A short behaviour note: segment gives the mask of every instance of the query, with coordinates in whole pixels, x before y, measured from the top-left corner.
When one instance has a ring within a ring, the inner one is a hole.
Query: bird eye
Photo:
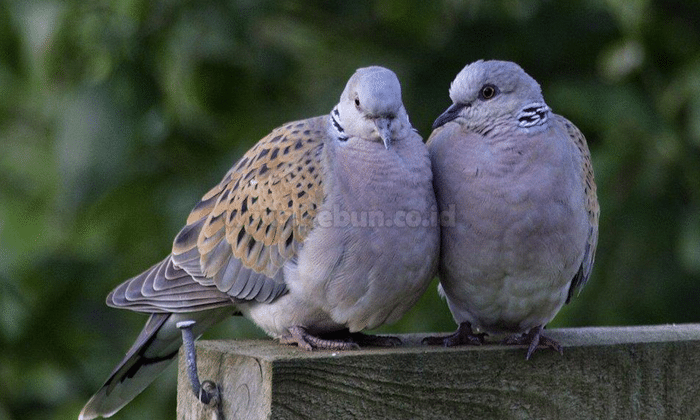
[[[360,105],[360,102],[359,98],[355,98],[354,102],[357,108],[358,107],[359,109]]]
[[[480,99],[487,100],[491,99],[496,96],[497,92],[497,87],[493,85],[489,84],[482,86],[480,93],[479,92]]]

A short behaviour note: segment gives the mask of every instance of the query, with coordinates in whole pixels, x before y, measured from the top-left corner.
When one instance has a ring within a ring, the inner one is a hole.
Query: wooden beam
[[[700,380],[700,324],[628,327],[559,329],[547,330],[547,335],[561,342],[564,348],[564,356],[549,350],[537,350],[530,361],[525,361],[525,348],[492,344],[476,347],[444,348],[419,345],[425,334],[400,336],[406,345],[397,348],[307,352],[269,340],[221,341],[204,341],[197,344],[200,378],[213,380],[222,387],[224,419],[407,419],[411,418],[448,419],[515,419],[536,418],[559,419],[621,419],[700,418],[700,399],[698,395]],[[178,420],[212,419],[213,410],[197,402],[191,392],[181,356],[178,391]]]

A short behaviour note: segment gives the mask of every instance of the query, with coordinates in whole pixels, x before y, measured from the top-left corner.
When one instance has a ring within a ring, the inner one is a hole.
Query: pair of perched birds
[[[182,342],[178,322],[191,321],[194,336],[228,316],[242,314],[279,341],[306,349],[350,349],[376,338],[358,332],[396,321],[419,299],[437,271],[441,290],[459,328],[449,337],[428,337],[425,342],[438,345],[482,344],[485,333],[508,333],[507,343],[528,345],[527,358],[539,345],[562,351],[559,344],[542,334],[542,329],[587,281],[592,269],[597,240],[599,210],[589,151],[584,136],[571,122],[551,111],[544,101],[539,84],[514,63],[501,61],[478,61],[463,68],[450,87],[451,106],[436,120],[426,146],[408,120],[396,74],[382,67],[360,68],[349,80],[337,106],[328,115],[285,124],[258,142],[193,209],[185,226],[175,238],[171,254],[145,272],[121,284],[107,298],[108,305],[151,314],[130,352],[81,412],[81,420],[112,415],[142,391],[176,356]]]

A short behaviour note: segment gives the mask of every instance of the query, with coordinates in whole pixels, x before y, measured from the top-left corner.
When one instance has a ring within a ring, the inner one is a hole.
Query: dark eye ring
[[[359,107],[360,106],[360,102],[359,98],[355,98],[354,102],[356,107]]]
[[[497,87],[491,84],[487,84],[482,87],[480,92],[479,95],[481,99],[486,100],[493,99],[491,98],[495,97],[498,92]]]

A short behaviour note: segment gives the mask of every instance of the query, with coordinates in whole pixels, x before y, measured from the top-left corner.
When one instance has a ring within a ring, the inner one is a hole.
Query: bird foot
[[[469,322],[462,322],[459,326],[456,332],[450,335],[441,337],[437,336],[425,337],[422,341],[423,344],[432,345],[441,345],[445,347],[451,347],[461,345],[481,345],[484,343],[484,339],[487,334],[483,333],[475,334]]]
[[[322,350],[349,350],[360,349],[357,343],[351,341],[343,340],[326,339],[310,334],[305,328],[298,326],[288,328],[289,334],[279,338],[280,343],[291,345],[295,344],[304,350],[311,351],[315,349]]]
[[[526,355],[526,360],[529,360],[531,356],[537,348],[549,348],[563,355],[563,348],[557,341],[542,334],[544,326],[540,325],[523,334],[517,334],[507,338],[503,342],[503,344],[510,345],[527,345],[528,349]]]
[[[219,388],[214,382],[207,380],[201,383],[198,376],[196,357],[196,352],[194,343],[195,339],[192,329],[196,323],[194,320],[180,321],[175,326],[181,330],[187,366],[188,374],[194,395],[205,405],[210,405],[220,411],[221,407],[221,397]]]
[[[347,328],[345,329],[328,333],[320,334],[318,338],[331,342],[337,343],[338,342],[342,343],[355,344],[361,347],[367,346],[382,347],[394,347],[399,346],[403,343],[398,337],[390,336],[383,336],[367,334],[360,332],[355,332],[351,333]]]

